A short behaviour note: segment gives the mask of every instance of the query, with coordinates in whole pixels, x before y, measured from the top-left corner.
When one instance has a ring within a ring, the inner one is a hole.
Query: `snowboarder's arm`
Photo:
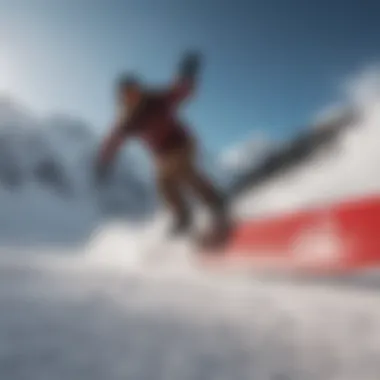
[[[104,164],[109,163],[113,160],[121,146],[125,142],[126,135],[122,128],[118,124],[115,129],[107,136],[103,143],[101,147],[100,154],[100,159]]]
[[[103,179],[106,175],[108,171],[109,166],[114,159],[119,150],[123,143],[125,142],[129,135],[128,130],[129,132],[128,123],[125,118],[121,118],[117,123],[109,135],[105,139],[102,144],[97,158],[96,167],[97,175],[99,179]]]
[[[182,59],[179,66],[177,77],[170,91],[170,99],[173,104],[178,104],[190,97],[193,93],[195,89],[197,82],[199,72],[200,62],[200,54],[193,52],[188,52]]]

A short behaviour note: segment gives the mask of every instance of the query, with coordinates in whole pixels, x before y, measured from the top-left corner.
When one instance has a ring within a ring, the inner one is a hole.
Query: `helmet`
[[[119,91],[126,90],[142,86],[140,80],[137,75],[129,73],[130,74],[122,74],[117,80],[116,86]]]

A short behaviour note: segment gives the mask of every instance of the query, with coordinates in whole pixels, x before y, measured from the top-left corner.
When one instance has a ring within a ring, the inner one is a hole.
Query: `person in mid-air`
[[[97,172],[99,180],[105,177],[109,166],[121,146],[130,138],[135,137],[141,139],[152,153],[156,165],[158,189],[175,216],[175,221],[170,233],[175,235],[188,232],[192,225],[192,213],[183,192],[188,189],[208,207],[212,214],[216,229],[220,236],[225,235],[229,225],[224,198],[207,176],[196,166],[197,150],[197,144],[194,137],[176,115],[177,108],[193,94],[196,86],[200,63],[200,55],[189,51],[181,60],[176,78],[173,84],[164,90],[154,90],[145,88],[135,75],[123,75],[117,82],[117,93],[121,108],[121,113],[115,126],[102,145],[97,162]]]

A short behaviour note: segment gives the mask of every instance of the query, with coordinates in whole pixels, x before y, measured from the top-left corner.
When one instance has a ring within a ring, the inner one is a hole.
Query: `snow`
[[[313,379],[376,380],[380,372],[379,356],[380,352],[380,293],[375,291],[269,281],[204,275],[190,276],[157,276],[129,271],[117,271],[83,263],[81,259],[59,259],[24,262],[9,261],[0,265],[0,301],[2,308],[0,319],[0,377],[13,380],[70,379],[166,379],[290,379],[294,380]]]
[[[380,150],[378,146],[380,135],[380,70],[375,71],[372,67],[348,82],[347,99],[348,106],[358,108],[359,118],[342,136],[337,145],[327,154],[322,153],[314,160],[291,172],[276,178],[267,185],[262,186],[253,193],[247,193],[236,201],[236,214],[240,217],[247,218],[260,215],[277,214],[283,212],[293,211],[330,202],[372,195],[380,192],[380,178],[378,174],[378,163],[380,159]],[[331,112],[334,107],[327,107],[327,114]],[[322,115],[326,116],[326,112],[322,111]]]
[[[114,216],[115,210],[122,217],[135,219],[139,217],[143,218],[151,214],[154,209],[154,200],[148,184],[141,174],[141,169],[127,152],[123,152],[115,164],[109,183],[103,187],[94,188],[94,160],[99,144],[99,138],[85,122],[65,115],[39,116],[21,106],[15,101],[5,97],[0,97],[0,209],[0,246],[15,245],[67,245],[76,246],[85,242],[100,223]]]
[[[370,278],[320,279],[260,276],[252,273],[225,273],[200,269],[191,262],[187,242],[180,241],[170,244],[161,238],[167,216],[157,215],[156,219],[142,229],[125,222],[94,226],[99,211],[93,205],[93,200],[83,195],[67,199],[41,188],[40,183],[28,183],[17,194],[1,190],[0,194],[2,235],[22,236],[28,241],[28,232],[35,239],[41,232],[64,241],[83,226],[89,230],[80,236],[92,236],[84,248],[61,244],[41,250],[32,246],[27,251],[2,248],[0,255],[0,378],[16,380],[104,379],[157,380],[161,379],[208,380],[212,379],[271,380],[378,380],[380,373],[380,281],[377,273]],[[378,97],[365,95],[366,74],[353,87],[360,89],[357,94],[350,86],[350,99],[361,106],[362,116],[359,125],[344,136],[335,155],[325,156],[285,177],[276,179],[253,194],[247,194],[236,204],[236,212],[258,214],[305,207],[310,204],[378,192],[380,184],[376,169],[380,151],[377,147],[380,114]],[[75,162],[70,158],[66,164],[74,170]]]

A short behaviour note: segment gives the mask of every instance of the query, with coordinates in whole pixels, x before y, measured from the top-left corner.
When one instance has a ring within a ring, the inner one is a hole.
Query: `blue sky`
[[[162,84],[170,80],[182,51],[189,47],[202,49],[206,58],[199,95],[184,111],[185,117],[203,139],[208,150],[216,152],[247,138],[256,131],[262,131],[277,138],[288,138],[309,121],[317,111],[339,98],[339,82],[366,65],[377,62],[380,54],[380,3],[374,1],[328,0],[192,0],[0,0],[0,89],[11,93],[39,112],[63,111],[88,119],[97,128],[103,130],[111,123],[114,109],[112,89],[114,79],[120,72],[131,69],[141,72],[149,83]]]

